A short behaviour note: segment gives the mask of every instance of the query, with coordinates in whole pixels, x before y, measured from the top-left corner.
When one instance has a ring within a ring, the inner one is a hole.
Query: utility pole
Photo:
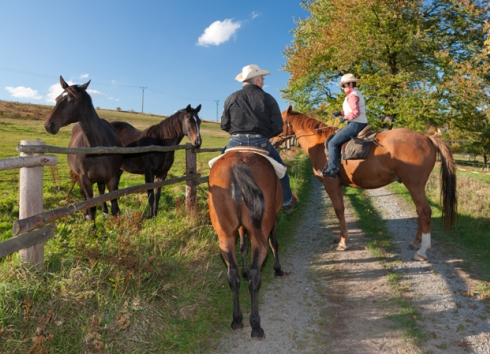
[[[218,106],[219,100],[215,100],[217,106],[216,111],[216,121],[220,121],[218,119]]]
[[[141,113],[143,113],[144,97],[144,90],[148,87],[140,87],[142,90],[142,108]]]

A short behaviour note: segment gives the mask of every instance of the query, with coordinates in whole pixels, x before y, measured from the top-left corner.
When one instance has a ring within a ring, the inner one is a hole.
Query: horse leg
[[[413,201],[416,207],[418,218],[418,227],[415,239],[409,244],[408,249],[414,250],[418,248],[419,244],[421,244],[420,248],[414,257],[415,260],[426,261],[428,260],[426,253],[427,249],[431,248],[431,232],[430,227],[432,211],[428,202],[423,188],[418,188],[416,189],[409,189]]]
[[[93,198],[93,194],[92,183],[89,179],[89,178],[84,175],[80,175],[80,185],[81,193],[85,200],[91,199]],[[95,223],[96,207],[97,206],[95,206],[88,209],[87,208],[85,215],[88,220],[93,220]]]
[[[272,250],[274,258],[274,265],[275,277],[281,277],[285,274],[284,273],[281,268],[278,255],[278,244],[276,232],[277,222],[276,222],[271,232],[271,234],[269,240],[269,244]]]
[[[153,189],[151,189],[147,191],[148,202],[149,204],[149,218],[152,218],[156,216],[156,213],[154,205],[155,198],[155,194]],[[153,171],[152,171],[148,169],[148,170],[145,171],[145,183],[153,183],[154,181],[154,176]]]
[[[238,231],[240,236],[240,249],[242,257],[242,275],[245,280],[250,280],[250,272],[248,268],[247,260],[249,245],[247,235],[242,225],[242,227],[240,227]]]
[[[120,172],[112,177],[107,185],[107,187],[109,191],[110,192],[118,190],[118,186],[121,174]],[[120,214],[120,210],[118,206],[118,202],[117,198],[111,200],[111,212],[112,216],[116,216]]]
[[[342,186],[339,185],[337,180],[329,180],[328,178],[324,178],[323,181],[324,187],[327,193],[331,200],[333,206],[340,225],[340,239],[339,244],[337,248],[338,251],[342,251],[347,250],[348,230],[346,225],[345,216],[345,210],[343,198],[343,193]]]
[[[228,282],[233,294],[233,320],[230,327],[234,330],[243,329],[243,315],[240,308],[239,299],[240,278],[237,263],[235,248],[235,237],[229,237],[225,231],[219,227],[216,231],[218,235],[220,251],[222,256],[226,263],[228,268]]]
[[[260,317],[258,309],[259,298],[258,297],[258,292],[260,287],[261,279],[260,271],[262,264],[266,257],[267,253],[267,248],[257,244],[257,240],[251,236],[252,244],[252,259],[250,271],[249,289],[251,297],[251,305],[250,324],[252,328],[251,335],[252,339],[265,339],[265,334],[260,325]]]
[[[157,216],[159,200],[160,200],[161,192],[161,187],[157,188],[156,188],[154,192],[155,193],[154,208],[154,212],[155,216]],[[166,179],[167,173],[165,173],[158,178],[157,177],[157,181],[162,181]]]
[[[103,183],[97,183],[99,194],[99,196],[104,194],[105,192],[105,184]],[[108,214],[108,209],[105,201],[102,205],[102,210],[105,216],[109,215]]]

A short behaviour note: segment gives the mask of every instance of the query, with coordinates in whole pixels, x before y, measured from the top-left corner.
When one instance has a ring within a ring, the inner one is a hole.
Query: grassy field
[[[0,353],[197,353],[212,352],[221,334],[228,331],[232,310],[231,292],[227,282],[226,267],[219,254],[216,235],[210,225],[207,206],[207,185],[198,186],[199,213],[189,220],[185,214],[184,198],[185,184],[179,184],[163,188],[158,217],[147,220],[146,193],[135,194],[119,199],[122,216],[104,218],[99,208],[95,224],[83,220],[81,212],[56,221],[55,237],[45,244],[45,271],[39,272],[24,268],[16,254],[0,259]],[[0,158],[19,156],[15,149],[20,140],[42,139],[47,145],[68,146],[71,127],[65,127],[55,137],[44,131],[43,120],[51,110],[44,107],[16,105],[0,102]],[[44,169],[44,210],[55,209],[81,200],[77,186],[67,198],[71,184],[65,155],[59,155],[59,166]],[[18,218],[18,171],[0,171],[0,241],[11,238],[12,221]],[[301,196],[306,192],[311,171],[308,160],[291,166],[289,171],[293,190]],[[109,120],[124,120],[141,127],[159,122],[163,117],[151,116],[121,112],[98,111],[99,115]],[[204,122],[202,126],[203,147],[222,147],[229,140],[216,123]],[[288,217],[280,213],[278,229],[281,247],[287,244],[286,232],[296,222],[294,213]],[[183,151],[178,151],[168,178],[184,175]],[[198,153],[198,172],[208,175],[207,161],[218,153]],[[145,182],[143,177],[123,173],[120,188]],[[264,288],[273,276],[271,254],[262,268]],[[241,295],[244,311],[250,308],[248,287],[242,286]]]

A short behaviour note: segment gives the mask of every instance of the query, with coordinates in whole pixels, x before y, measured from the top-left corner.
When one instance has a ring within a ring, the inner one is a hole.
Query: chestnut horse
[[[197,113],[201,110],[201,105],[197,106],[194,110],[189,104],[185,109],[181,109],[171,116],[163,120],[158,124],[151,126],[143,131],[137,129],[128,123],[124,122],[111,122],[124,147],[137,147],[154,145],[159,146],[171,146],[178,145],[182,140],[184,136],[188,137],[194,147],[199,148],[201,144],[200,126],[201,121]],[[153,183],[155,175],[158,180],[164,180],[174,161],[174,157],[175,151],[169,152],[156,152],[132,154],[125,154],[122,166],[122,170],[134,174],[144,174],[146,183]],[[149,205],[149,218],[156,217],[161,191],[161,187],[155,190],[147,190]]]
[[[73,128],[69,148],[84,147],[122,147],[121,143],[112,125],[104,119],[100,119],[95,110],[90,96],[86,91],[90,81],[82,85],[68,85],[60,75],[60,83],[64,91],[56,99],[56,104],[53,110],[45,121],[44,125],[47,132],[53,134],[57,134],[60,128],[72,123],[76,123]],[[67,160],[73,176],[79,180],[81,194],[84,200],[92,198],[93,194],[92,184],[97,183],[100,195],[104,193],[105,185],[107,185],[110,192],[118,189],[120,170],[123,160],[123,156],[118,154],[103,154],[93,155],[67,154]],[[111,201],[111,215],[116,215],[120,212],[116,198]],[[86,210],[86,217],[90,220],[95,220],[96,206]],[[107,211],[106,205],[103,212]]]
[[[260,269],[268,253],[268,240],[273,252],[275,276],[284,276],[278,257],[278,245],[276,235],[276,220],[282,206],[282,189],[273,167],[267,159],[255,153],[230,151],[215,162],[210,171],[209,178],[209,211],[212,224],[218,236],[220,250],[228,268],[228,281],[233,293],[234,310],[231,326],[234,330],[243,328],[243,317],[239,303],[239,292],[240,276],[238,270],[236,251],[236,237],[239,232],[242,257],[242,275],[248,281],[251,300],[251,306],[250,323],[252,328],[251,337],[255,339],[262,339],[266,337],[260,325],[260,318],[258,310],[258,295],[261,279]],[[249,236],[251,247],[251,264],[248,270],[246,259],[248,251],[248,242],[245,232]]]
[[[438,152],[442,161],[440,174],[441,186],[442,222],[445,227],[450,229],[455,221],[457,208],[455,163],[449,148],[438,136],[427,136],[417,132],[402,128],[381,132],[376,136],[379,146],[372,144],[366,159],[348,160],[343,160],[340,167],[340,181],[337,175],[335,180],[319,175],[317,171],[325,166],[326,160],[324,149],[324,142],[337,128],[328,126],[313,117],[294,111],[291,105],[282,114],[284,125],[283,131],[280,136],[271,139],[273,144],[279,144],[295,135],[303,150],[311,157],[314,174],[323,184],[325,189],[331,200],[340,224],[340,241],[337,250],[343,250],[347,249],[348,232],[344,215],[343,189],[342,185],[356,188],[371,189],[379,188],[395,181],[403,183],[408,190],[415,205],[418,218],[418,228],[415,238],[407,248],[415,250],[421,246],[414,258],[420,260],[427,260],[426,250],[430,247],[430,237],[431,209],[425,194],[425,186],[435,164]]]

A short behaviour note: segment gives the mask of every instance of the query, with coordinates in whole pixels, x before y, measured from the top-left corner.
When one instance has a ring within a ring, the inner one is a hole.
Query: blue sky
[[[68,83],[82,84],[90,80],[89,92],[96,107],[114,109],[141,111],[142,105],[145,113],[168,115],[184,107],[202,105],[201,118],[211,120],[220,117],[224,101],[229,94],[241,88],[241,84],[233,79],[245,65],[256,64],[272,73],[265,77],[265,90],[276,98],[282,111],[287,108],[287,103],[281,97],[279,89],[285,88],[290,74],[281,70],[285,62],[283,52],[293,39],[292,31],[297,20],[309,16],[300,5],[300,0],[189,0],[169,1],[85,0],[81,1],[65,0],[3,0],[0,15],[0,100],[54,105],[54,98],[62,91],[58,81],[61,74]]]

